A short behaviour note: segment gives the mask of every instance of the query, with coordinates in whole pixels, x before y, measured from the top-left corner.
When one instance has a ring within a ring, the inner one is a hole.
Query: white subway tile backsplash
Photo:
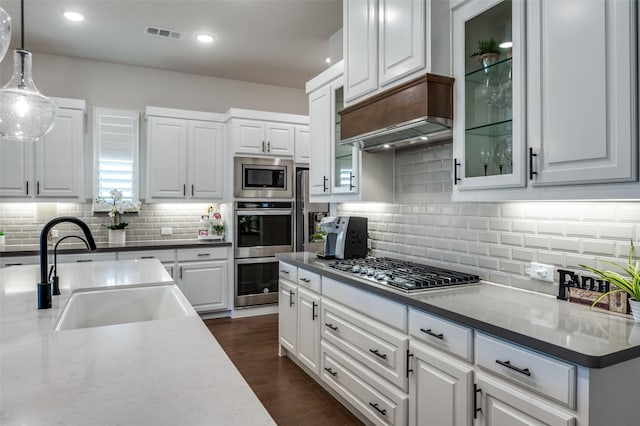
[[[582,240],[582,253],[587,254],[594,254],[607,256],[612,257],[616,256],[615,250],[616,244],[614,241],[596,240]]]
[[[511,226],[513,232],[531,233],[535,233],[537,228],[537,222],[530,220],[513,220]]]
[[[523,273],[523,264],[519,262],[510,261],[506,260],[501,260],[500,263],[500,270],[504,272],[508,272],[513,274],[522,275]]]
[[[537,257],[536,251],[532,250],[517,248],[511,248],[511,256],[513,260],[517,260],[527,262],[532,262],[536,261]]]
[[[598,230],[597,224],[593,223],[585,222],[569,222],[565,224],[566,236],[574,236],[596,238]]]
[[[623,223],[624,224],[610,223],[600,223],[599,226],[599,238],[606,239],[621,239],[629,241],[630,240],[636,238],[635,231],[636,225]],[[640,218],[637,219],[640,221]]]
[[[490,228],[491,230],[502,231],[510,231],[511,229],[511,221],[510,221],[506,219],[491,219],[490,222]]]
[[[500,234],[500,243],[502,244],[514,246],[523,246],[524,242],[524,235],[520,234],[504,232]]]
[[[526,247],[541,248],[545,249],[549,248],[549,237],[541,235],[525,234],[524,237],[524,243]]]
[[[541,263],[549,264],[553,265],[560,266],[564,265],[564,256],[563,252],[559,251],[545,251],[537,250],[537,261]]]
[[[495,245],[493,245],[489,247],[489,252],[490,256],[494,257],[498,257],[508,259],[512,258],[511,257],[511,249],[508,247],[501,246]]]
[[[541,234],[547,234],[564,235],[564,222],[539,221],[537,225],[537,232]]]
[[[488,231],[490,232],[479,232],[478,235],[478,239],[480,242],[498,244],[499,242],[499,234],[498,232],[494,232]]]
[[[497,259],[486,257],[479,257],[478,260],[478,266],[484,269],[495,271],[499,270],[499,260]]]
[[[551,237],[551,249],[561,251],[568,252],[566,251],[575,252],[580,252],[580,240],[575,238],[557,237]]]
[[[524,208],[522,204],[502,204],[500,208],[500,216],[504,218],[520,218],[524,216]]]

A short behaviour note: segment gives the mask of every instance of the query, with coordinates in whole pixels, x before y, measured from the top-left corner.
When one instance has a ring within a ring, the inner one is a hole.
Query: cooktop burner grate
[[[337,260],[328,266],[343,272],[350,273],[372,281],[392,286],[408,292],[441,288],[451,286],[475,283],[480,280],[479,276],[411,262],[387,258],[370,258],[357,259]]]

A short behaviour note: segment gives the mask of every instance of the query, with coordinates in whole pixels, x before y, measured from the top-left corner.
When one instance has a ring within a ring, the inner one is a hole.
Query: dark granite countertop
[[[276,255],[279,260],[313,271],[330,278],[399,302],[504,339],[536,351],[541,352],[578,365],[590,368],[602,368],[640,357],[640,326],[628,316],[590,309],[586,306],[559,300],[551,296],[486,282],[461,287],[410,294],[327,267],[330,262],[317,258],[315,253],[300,253],[283,253]]]
[[[110,245],[106,243],[99,243],[97,252],[117,252],[147,250],[178,249],[183,248],[222,247],[227,247],[233,244],[229,242],[216,240],[204,240],[191,239],[187,240],[146,241],[127,242],[125,245]],[[36,243],[31,245],[9,245],[0,247],[0,257],[22,256],[39,255],[39,247]],[[80,253],[85,253],[88,251],[83,244],[61,244],[58,248],[59,253],[69,254]]]

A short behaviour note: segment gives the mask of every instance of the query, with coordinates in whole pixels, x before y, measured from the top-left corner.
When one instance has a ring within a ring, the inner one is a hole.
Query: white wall
[[[88,108],[95,106],[138,110],[142,112],[147,105],[173,108],[197,110],[223,113],[231,107],[308,115],[308,100],[303,89],[297,89],[161,70],[76,58],[51,55],[33,52],[33,70],[34,80],[39,90],[48,96],[65,97],[86,99]],[[12,57],[9,53],[1,64],[1,74],[2,86],[11,77],[13,64]]]

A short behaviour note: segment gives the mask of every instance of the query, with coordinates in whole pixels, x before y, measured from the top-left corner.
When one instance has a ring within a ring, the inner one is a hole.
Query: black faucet
[[[49,271],[48,281],[52,283],[52,295],[60,295],[59,284],[59,278],[57,275],[57,250],[60,243],[65,240],[72,238],[76,238],[82,241],[85,245],[87,249],[90,249],[88,242],[83,238],[79,236],[75,235],[68,235],[58,240],[54,247],[54,263],[51,267]]]
[[[51,308],[52,288],[47,276],[48,262],[47,239],[50,230],[57,224],[65,222],[73,223],[79,226],[85,235],[90,250],[93,251],[97,249],[94,239],[87,225],[79,219],[74,217],[59,217],[48,222],[43,228],[40,235],[40,272],[41,278],[38,284],[38,309],[46,309]]]

